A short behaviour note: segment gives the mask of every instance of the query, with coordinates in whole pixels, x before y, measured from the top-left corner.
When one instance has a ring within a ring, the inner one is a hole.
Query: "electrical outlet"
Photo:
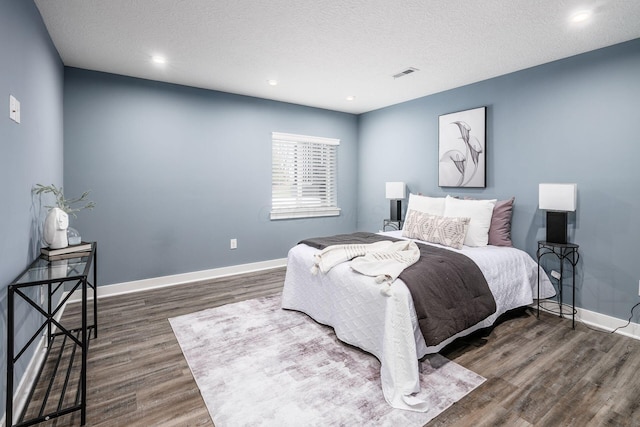
[[[230,240],[230,249],[237,249],[237,238],[236,240],[235,238]]]

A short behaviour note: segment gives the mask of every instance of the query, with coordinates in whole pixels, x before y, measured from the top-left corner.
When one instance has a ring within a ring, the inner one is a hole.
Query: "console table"
[[[89,255],[49,262],[43,255],[31,263],[8,287],[7,352],[6,426],[28,426],[77,411],[81,412],[81,426],[86,423],[86,390],[87,354],[91,332],[97,339],[97,298],[96,291],[97,275],[96,250],[97,244],[93,241]],[[36,374],[34,381],[21,414],[14,414],[14,374],[16,365],[32,345],[37,345],[41,336],[45,342],[45,351],[44,359]],[[79,319],[64,320],[71,325],[64,325],[60,315],[65,304],[76,290],[81,292],[81,302],[80,325],[73,325]],[[41,324],[29,338],[16,342],[16,316],[20,319],[36,317]],[[92,325],[88,320],[88,288],[93,290]],[[93,274],[92,283],[88,279],[92,270]],[[61,297],[57,305],[53,299]]]

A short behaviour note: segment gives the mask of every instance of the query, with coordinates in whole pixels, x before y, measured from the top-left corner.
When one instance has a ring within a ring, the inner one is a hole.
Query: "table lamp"
[[[567,212],[571,212],[576,210],[577,194],[577,184],[573,183],[541,183],[539,186],[539,209],[546,210],[546,241],[552,243],[567,244]]]
[[[386,182],[386,198],[390,200],[390,221],[400,221],[402,213],[401,204],[401,200],[406,198],[406,187],[404,182]]]

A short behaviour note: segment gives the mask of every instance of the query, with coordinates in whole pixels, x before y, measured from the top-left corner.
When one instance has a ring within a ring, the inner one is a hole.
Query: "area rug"
[[[169,320],[216,427],[257,426],[373,426],[422,426],[482,383],[485,379],[438,354],[428,356],[421,363],[421,397],[430,403],[430,409],[424,413],[395,409],[386,402],[381,390],[379,361],[372,355],[338,340],[332,328],[317,323],[305,314],[281,309],[279,295],[231,304],[178,317]]]

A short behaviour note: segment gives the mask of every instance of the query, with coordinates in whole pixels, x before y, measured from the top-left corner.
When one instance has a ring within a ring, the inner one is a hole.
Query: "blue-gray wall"
[[[43,211],[37,198],[32,198],[31,189],[35,183],[54,183],[61,186],[63,177],[63,122],[62,118],[63,96],[63,66],[46,30],[36,7],[32,1],[16,0],[0,0],[0,141],[0,216],[3,222],[0,232],[0,378],[3,384],[0,388],[0,415],[4,413],[6,392],[7,286],[34,258],[39,248],[40,233],[38,224]],[[22,345],[33,332],[35,323],[41,320],[34,316],[27,316],[25,304],[17,304],[16,321],[16,341]],[[21,125],[9,120],[8,108],[10,93],[21,102]],[[17,368],[16,382],[20,380],[32,353],[26,352]]]
[[[288,250],[300,239],[310,236],[353,231],[356,225],[357,155],[357,117],[353,115],[248,97],[66,67],[64,90],[64,180],[66,194],[77,195],[88,188],[97,206],[93,211],[82,211],[70,224],[79,230],[83,240],[97,240],[99,256],[98,283],[103,285],[286,257]],[[338,155],[338,201],[343,213],[339,217],[270,221],[271,181],[271,135],[274,131],[337,138],[341,140]],[[229,250],[230,238],[238,238],[238,250]]]
[[[640,181],[640,39],[371,112],[359,117],[358,229],[379,230],[382,219],[388,217],[388,202],[384,198],[384,181],[406,181],[412,192],[435,196],[449,194],[501,199],[516,196],[513,224],[514,245],[535,255],[538,240],[545,237],[544,213],[537,209],[538,184],[544,182],[576,182],[578,186],[578,209],[570,218],[570,239],[581,246],[576,302],[582,308],[624,319],[628,318],[631,306],[639,301],[640,258],[637,249],[640,236],[640,199],[639,195]],[[438,187],[438,115],[487,105],[487,188],[459,190]]]

